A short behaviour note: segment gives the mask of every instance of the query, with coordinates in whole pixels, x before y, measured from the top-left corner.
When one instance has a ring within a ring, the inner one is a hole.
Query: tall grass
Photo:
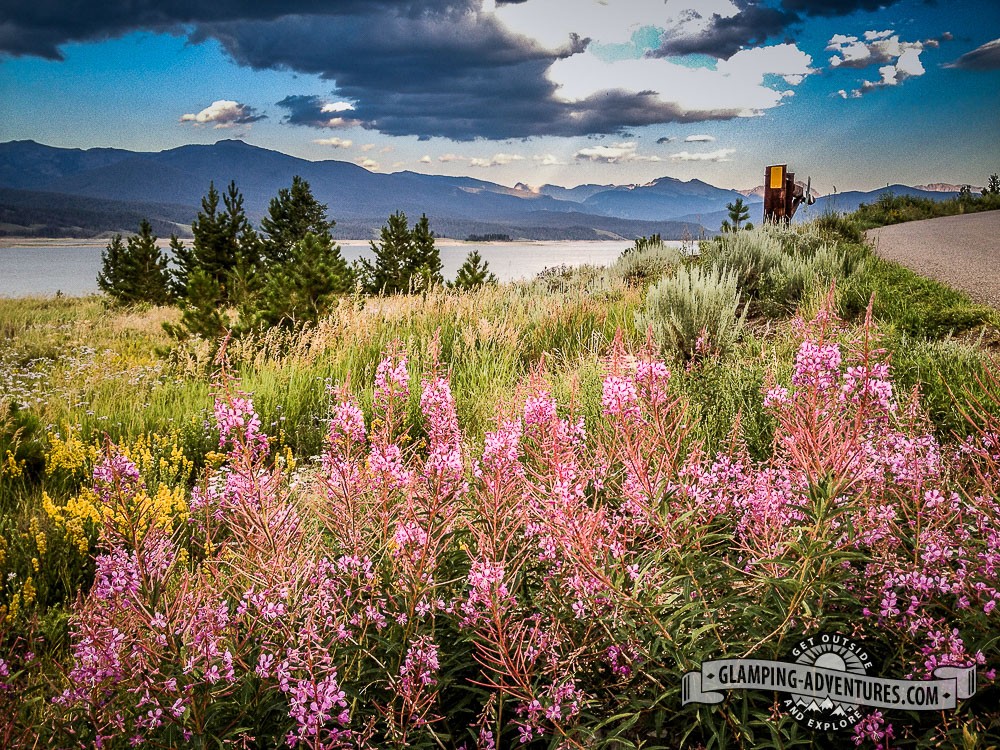
[[[557,420],[566,420],[567,454],[534,453],[525,476],[543,477],[547,462],[583,448],[571,440],[577,420],[598,443],[588,443],[582,465],[598,469],[606,456],[625,449],[631,416],[609,402],[609,392],[627,395],[637,365],[661,348],[664,397],[678,405],[672,431],[656,439],[706,468],[717,455],[740,461],[769,462],[784,434],[772,401],[776,383],[788,383],[798,369],[804,319],[826,316],[832,327],[823,346],[856,345],[870,301],[900,402],[917,388],[928,434],[946,446],[969,430],[963,412],[988,416],[1000,408],[1000,397],[989,379],[996,315],[955,292],[889,264],[830,226],[759,230],[703,246],[702,259],[683,258],[650,245],[606,268],[558,269],[534,281],[483,288],[465,294],[435,288],[422,295],[343,299],[329,317],[301,331],[276,330],[226,342],[226,375],[219,373],[218,343],[194,339],[178,345],[163,334],[161,322],[176,320],[177,311],[165,308],[108,309],[100,298],[0,301],[0,643],[6,645],[31,632],[45,632],[43,683],[65,666],[69,607],[92,584],[98,552],[110,548],[92,478],[111,442],[137,466],[146,489],[139,495],[160,524],[168,524],[194,566],[220,551],[197,546],[183,521],[196,477],[214,476],[233,457],[220,448],[216,397],[237,390],[249,392],[273,461],[266,466],[304,491],[315,478],[313,458],[328,451],[332,410],[348,395],[372,433],[392,428],[411,467],[420,468],[433,441],[460,433],[458,450],[464,467],[493,444],[499,424],[523,417],[526,402],[551,393]],[[387,351],[406,361],[412,383],[446,378],[458,431],[435,432],[421,387],[401,395],[388,425],[376,386]],[[442,700],[475,700],[454,686],[472,674],[471,645],[451,624],[448,678],[442,678]],[[442,570],[470,572],[456,563],[471,546],[465,530],[446,545],[450,561]],[[334,523],[317,495],[305,494],[307,526]],[[620,503],[617,468],[610,490],[595,491],[594,502]],[[724,573],[727,567],[709,555],[700,559],[705,577]],[[651,703],[639,718],[651,732],[664,725]],[[274,715],[256,704],[261,732],[272,732]],[[541,572],[533,571],[521,583],[534,597]],[[406,661],[402,641],[395,642],[390,658]],[[830,314],[831,281],[842,320]],[[702,627],[678,614],[678,629]],[[706,283],[720,305],[706,304]],[[483,519],[464,515],[471,529]],[[508,725],[502,740],[517,740]],[[379,552],[391,557],[395,541]],[[585,708],[600,715],[600,703]]]

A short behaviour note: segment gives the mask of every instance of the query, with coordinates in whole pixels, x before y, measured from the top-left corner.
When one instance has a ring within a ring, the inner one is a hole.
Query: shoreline
[[[633,240],[623,239],[579,240],[568,239],[556,240],[521,240],[480,242],[446,238],[436,238],[436,245],[440,247],[481,247],[485,246],[494,247],[533,245],[543,246],[550,245],[571,244],[584,246],[617,243],[632,244]],[[109,238],[55,238],[6,236],[0,238],[0,249],[17,248],[102,247],[106,247],[110,240]],[[335,242],[342,246],[368,246],[370,239],[345,239],[335,238]],[[157,246],[161,248],[169,248],[169,238],[157,238]],[[185,245],[191,243],[191,238],[184,238]],[[681,240],[665,240],[665,242],[681,242]]]

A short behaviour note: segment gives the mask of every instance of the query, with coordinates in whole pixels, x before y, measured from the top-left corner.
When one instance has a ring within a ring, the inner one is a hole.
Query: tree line
[[[116,233],[103,252],[98,287],[119,303],[179,304],[183,310],[180,325],[168,327],[178,338],[195,334],[212,338],[228,330],[238,333],[273,326],[291,327],[316,321],[332,312],[340,296],[353,292],[368,294],[409,294],[444,284],[440,254],[425,214],[411,227],[404,212],[391,214],[377,239],[370,242],[373,257],[348,264],[332,235],[336,222],[328,217],[328,207],[316,199],[307,181],[295,176],[290,187],[279,189],[257,229],[246,216],[243,196],[233,181],[223,194],[211,183],[191,228],[193,237],[189,245],[172,234],[169,245],[173,262],[159,246],[150,221],[142,219],[138,233],[125,239]],[[463,291],[497,281],[477,252],[471,252],[450,287]]]

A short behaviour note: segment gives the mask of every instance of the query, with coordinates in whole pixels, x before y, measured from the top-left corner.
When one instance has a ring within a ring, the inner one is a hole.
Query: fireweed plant
[[[103,508],[94,585],[72,608],[70,660],[59,684],[50,684],[34,742],[60,747],[517,747],[788,747],[813,745],[968,747],[997,734],[1000,615],[1000,425],[990,422],[954,446],[934,439],[915,395],[897,392],[870,318],[860,330],[840,326],[830,298],[814,319],[794,321],[800,342],[790,381],[766,385],[765,404],[776,424],[771,455],[755,462],[740,443],[738,423],[727,450],[710,456],[691,440],[689,410],[671,388],[671,370],[650,345],[633,354],[617,339],[604,365],[600,419],[586,424],[572,404],[558,404],[541,372],[530,377],[481,445],[471,445],[459,423],[447,372],[435,350],[418,384],[401,346],[391,347],[377,368],[369,414],[346,383],[334,389],[325,449],[315,464],[293,470],[272,452],[249,394],[223,376],[214,409],[224,459],[205,471],[190,494],[184,525],[159,524],[136,466],[110,443],[93,473],[93,489]],[[861,638],[876,657],[876,673],[920,679],[942,664],[979,666],[979,693],[952,712],[927,714],[871,713],[848,736],[817,736],[782,713],[775,694],[733,692],[720,706],[680,706],[681,674],[719,656],[782,658],[796,638],[823,630]],[[0,691],[13,698],[32,681],[31,642],[22,642],[0,665]],[[411,435],[405,418],[412,389],[418,389],[424,431]]]

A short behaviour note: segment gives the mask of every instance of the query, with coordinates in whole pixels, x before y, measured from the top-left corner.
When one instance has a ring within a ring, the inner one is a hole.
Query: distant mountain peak
[[[919,185],[915,185],[914,188],[930,192],[958,192],[962,189],[962,184],[955,184],[939,182]],[[983,188],[975,186],[970,186],[973,192],[982,192]]]

